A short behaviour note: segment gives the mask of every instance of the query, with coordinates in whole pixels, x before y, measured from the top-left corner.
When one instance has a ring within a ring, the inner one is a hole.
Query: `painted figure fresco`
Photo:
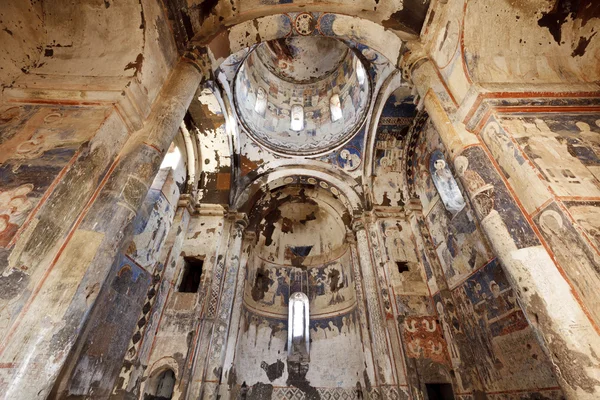
[[[477,364],[477,368],[488,390],[520,389],[522,385],[532,384],[519,379],[527,371],[536,370],[536,374],[531,378],[539,388],[551,386],[554,379],[550,365],[541,357],[543,353],[523,313],[516,300],[516,296],[505,276],[499,263],[494,260],[474,274],[462,285],[453,292],[457,305],[457,311],[463,323],[465,333],[477,354],[483,355]]]
[[[532,117],[521,115],[512,115],[502,116],[501,123],[510,134],[516,139],[526,155],[535,165],[558,196],[600,196],[600,120],[595,116],[572,113],[558,114],[543,114]]]
[[[29,214],[37,205],[61,171],[69,162],[82,144],[91,138],[105,118],[105,110],[76,107],[37,106],[23,105],[0,109],[0,130],[2,134],[0,141],[0,216],[0,247],[6,247],[10,245],[18,231],[25,222]]]
[[[430,164],[429,168],[435,186],[447,210],[453,214],[456,214],[462,210],[465,206],[465,202],[461,192],[449,168],[441,151],[437,150],[430,155]]]
[[[349,171],[353,171],[357,169],[361,164],[361,155],[358,149],[353,147],[349,146],[340,151],[337,160],[339,166],[343,169]]]
[[[542,235],[550,247],[557,261],[564,269],[580,296],[593,304],[600,302],[600,296],[597,289],[600,284],[600,277],[598,273],[600,269],[600,256],[589,244],[574,227],[571,221],[556,203],[551,203],[536,216],[534,220],[540,230]],[[590,307],[590,312],[595,321],[600,321],[600,312]]]
[[[355,295],[352,280],[349,251],[338,260],[307,268],[298,268],[290,266],[283,266],[262,260],[256,269],[250,268],[247,278],[248,283],[245,287],[245,303],[250,307],[255,309],[283,315],[287,315],[287,310],[290,293],[297,291],[305,292],[308,296],[311,309],[311,315],[316,315],[333,312],[350,307],[355,303]]]
[[[373,184],[374,200],[377,205],[386,206],[403,206],[402,191],[402,144],[415,113],[415,105],[411,103],[412,98],[401,98],[397,99],[395,94],[392,94],[384,106],[378,123],[373,160],[373,172],[375,176]],[[403,95],[398,92],[398,96]]]

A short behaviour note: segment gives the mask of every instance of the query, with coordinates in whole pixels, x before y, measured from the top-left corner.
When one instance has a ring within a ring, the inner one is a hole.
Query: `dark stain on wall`
[[[258,301],[263,299],[270,286],[274,281],[270,277],[270,272],[267,268],[259,267],[257,271],[254,285],[251,290],[251,294],[254,301]]]
[[[259,382],[252,386],[247,395],[246,400],[258,400],[271,399],[273,391],[273,385],[269,384],[265,384]]]
[[[591,41],[591,39],[598,33],[596,32],[589,37],[590,38],[580,37],[577,47],[573,50],[572,55],[570,56],[575,57],[579,56],[580,57],[584,55],[587,47]]]
[[[288,361],[288,373],[287,386],[293,386],[301,390],[305,395],[305,400],[319,400],[321,399],[320,395],[318,391],[315,387],[311,386],[309,381],[306,378],[306,374],[308,371],[308,365],[303,363],[293,362]]]
[[[134,69],[134,76],[136,76],[141,70],[144,58],[142,53],[140,53],[136,58],[136,60],[127,64],[124,69],[126,71],[130,69]]]
[[[263,361],[261,364],[261,368],[265,371],[270,382],[272,382],[276,379],[280,378],[283,374],[284,369],[285,365],[281,360],[276,360],[278,361],[272,364],[269,364]]]
[[[593,18],[600,18],[600,4],[595,0],[557,0],[553,9],[546,13],[542,13],[542,17],[538,21],[538,26],[547,28],[557,43],[561,45],[562,33],[562,26],[571,19],[581,19],[581,26],[585,26],[588,21]]]
[[[392,14],[389,19],[382,21],[382,25],[386,28],[396,30],[401,30],[418,35],[424,23],[429,5],[430,4],[429,0],[424,1],[422,0],[404,0],[402,10],[397,11]]]

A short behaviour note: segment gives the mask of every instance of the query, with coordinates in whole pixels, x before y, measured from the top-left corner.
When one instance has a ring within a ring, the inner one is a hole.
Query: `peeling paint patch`
[[[581,37],[580,38],[576,48],[573,50],[572,57],[580,57],[584,55],[588,45],[590,44],[591,40],[597,33],[598,32],[593,33],[589,38]]]

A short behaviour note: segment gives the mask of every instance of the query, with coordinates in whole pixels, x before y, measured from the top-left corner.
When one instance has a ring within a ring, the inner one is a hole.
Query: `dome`
[[[291,37],[259,44],[246,58],[235,77],[234,95],[236,108],[245,131],[258,143],[276,153],[295,156],[317,155],[336,149],[352,138],[364,122],[370,99],[369,81],[364,67],[351,49],[341,41],[325,37]]]

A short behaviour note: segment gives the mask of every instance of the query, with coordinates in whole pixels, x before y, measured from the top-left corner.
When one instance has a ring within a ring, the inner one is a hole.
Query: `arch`
[[[172,399],[174,393],[176,378],[174,371],[170,368],[166,367],[154,372],[151,376],[145,387],[144,396],[144,400],[165,400]]]
[[[258,16],[253,19],[249,16],[234,25],[219,32],[214,32],[209,41],[201,41],[198,37],[194,40],[207,48],[212,62],[212,68],[216,71],[223,61],[231,55],[260,43],[290,36],[303,35],[326,36],[361,43],[375,50],[387,58],[391,63],[396,64],[401,53],[403,42],[401,38],[380,24],[361,17],[328,12],[315,11],[310,13],[304,11],[300,13],[287,13]],[[301,15],[309,15],[312,20],[301,24],[297,19]],[[301,26],[310,26],[310,32],[303,31]],[[415,35],[408,35],[404,39],[415,39]]]
[[[246,212],[250,209],[256,201],[262,194],[280,187],[292,184],[317,184],[324,189],[330,190],[334,196],[339,198],[346,208],[350,215],[360,212],[364,209],[364,204],[360,187],[352,178],[341,172],[335,175],[331,172],[305,165],[290,164],[278,167],[276,170],[272,170],[260,175],[240,189],[233,203],[233,209]]]
[[[231,184],[235,179],[233,149],[234,144],[233,135],[235,131],[235,124],[232,120],[231,111],[228,106],[227,94],[214,82],[208,82],[199,87],[190,106],[185,121],[194,137],[193,143],[197,148],[195,160],[195,172],[196,178],[191,186],[193,190],[204,189],[200,201],[208,201],[220,204],[229,204]],[[203,184],[208,182],[212,183],[208,187]],[[214,157],[215,153],[219,154],[218,158]]]
[[[366,189],[371,196],[372,193],[372,188],[373,184],[372,180],[373,170],[373,154],[377,133],[377,129],[382,112],[385,105],[391,94],[402,85],[402,77],[399,69],[393,71],[382,85],[377,95],[372,111],[365,137],[365,152],[363,166],[363,176],[368,178],[364,184]]]
[[[174,380],[172,396],[174,395],[177,389],[177,381],[180,376],[180,370],[178,362],[172,357],[164,357],[155,361],[147,371],[151,371],[146,376],[146,378],[140,389],[141,399],[146,399],[146,394],[154,395],[158,385],[158,379],[163,372],[168,371],[172,371]],[[150,397],[150,399],[154,399],[157,397]],[[153,394],[148,393],[153,391]]]

